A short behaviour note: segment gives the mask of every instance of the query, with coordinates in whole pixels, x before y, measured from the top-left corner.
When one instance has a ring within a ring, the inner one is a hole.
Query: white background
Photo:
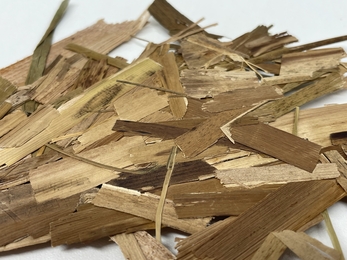
[[[287,31],[299,39],[299,43],[293,45],[302,44],[347,34],[347,1],[310,0],[306,1],[291,1],[287,0],[279,1],[272,0],[256,1],[230,1],[216,0],[212,1],[196,0],[171,0],[170,3],[190,19],[195,22],[204,16],[203,26],[218,22],[218,26],[208,30],[209,32],[222,35],[232,39],[244,33],[252,30],[259,25],[275,25],[271,30],[273,34]],[[60,0],[0,0],[0,68],[5,67],[22,59],[31,54],[43,35],[60,3]],[[109,23],[117,23],[127,20],[135,19],[151,4],[150,0],[71,0],[68,9],[63,19],[56,30],[54,36],[54,43],[102,19]],[[36,246],[5,253],[0,253],[0,257],[7,259],[94,259],[101,258],[105,260],[110,259],[124,259],[117,245],[107,239],[103,239],[86,245],[59,246],[52,249],[49,244]],[[344,251],[345,256],[347,256],[347,204],[340,202],[329,209],[330,215]],[[167,32],[151,17],[150,22],[138,36],[152,42],[159,43],[168,38]],[[121,56],[131,61],[141,53],[147,43],[135,39],[120,47],[110,54]],[[340,92],[327,96],[309,104],[304,108],[321,106],[332,103],[345,103],[347,99],[347,91]],[[323,223],[310,230],[309,234],[319,239],[327,245],[332,246]],[[165,243],[173,247],[173,234],[166,236]],[[347,49],[347,41],[333,45]],[[288,254],[282,259],[295,259],[293,255]]]

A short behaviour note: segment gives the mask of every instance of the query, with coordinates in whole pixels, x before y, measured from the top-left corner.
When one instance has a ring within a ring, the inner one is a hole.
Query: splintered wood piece
[[[88,203],[78,207],[77,212],[68,214],[54,221],[50,224],[51,244],[52,246],[56,246],[66,244],[89,242],[108,236],[118,234],[125,232],[149,229],[154,229],[154,223],[149,220],[125,213],[114,210],[101,207],[97,207]]]
[[[36,88],[31,91],[33,99],[38,102],[42,104],[51,103],[71,88],[78,77],[81,70],[70,66],[72,65],[64,60],[62,60],[57,64],[56,64],[50,72],[46,75],[42,81]]]
[[[267,52],[283,47],[284,45],[298,41],[297,38],[287,34],[285,31],[284,33],[282,33],[270,36],[264,36],[259,38],[252,41],[246,42],[245,47],[250,49],[254,57],[256,57]]]
[[[258,249],[265,239],[269,232],[287,229],[296,231],[315,216],[345,196],[345,191],[337,184],[335,180],[308,181],[307,182],[291,183],[285,185],[274,192],[242,214],[236,219],[226,219],[220,224],[218,228],[213,228],[213,225],[179,242],[177,246],[179,259],[192,259],[191,257],[203,259],[205,258],[218,259],[249,259]],[[213,231],[208,240],[204,239],[210,232],[211,228]]]
[[[136,190],[146,191],[162,187],[166,171],[167,171],[166,166],[160,166],[151,170],[147,173],[141,174],[137,174],[121,173],[117,179],[111,180],[108,184]],[[175,166],[175,170],[172,174],[170,185],[181,183],[186,183],[198,180],[200,176],[209,175],[214,175],[215,168],[203,161],[199,160],[195,161],[176,163]]]
[[[236,109],[244,107],[250,107],[266,100],[270,100],[277,99],[283,97],[282,92],[279,88],[272,86],[260,86],[262,87],[255,88],[237,89],[233,91],[222,93],[214,96],[213,100],[207,102],[202,105],[202,109],[206,110],[209,112],[219,112],[227,110]]]
[[[337,104],[323,107],[310,109],[302,110],[300,112],[298,123],[298,131],[297,136],[302,138],[307,139],[322,146],[331,146],[330,135],[332,133],[340,132],[346,130],[346,121],[345,112],[347,109],[347,104]],[[291,134],[293,127],[293,114],[291,113],[278,118],[275,122],[270,123],[270,125],[277,128],[287,132]],[[330,115],[334,115],[333,117]]]
[[[0,189],[6,189],[18,185],[22,184],[29,181],[29,171],[47,163],[53,162],[61,158],[61,156],[55,152],[53,153],[48,153],[35,157],[30,158],[26,158],[11,166],[2,168],[0,171]]]
[[[347,178],[347,161],[343,158],[339,152],[335,150],[330,150],[332,151],[328,151],[324,152],[324,154],[328,159],[331,163],[335,163],[337,166],[340,173],[346,178]]]
[[[174,140],[167,140],[161,142],[144,146],[135,147],[129,150],[130,158],[133,164],[137,165],[138,164],[150,163],[153,162],[159,165],[165,165],[168,157],[170,153],[171,147],[175,145]],[[179,151],[176,158],[177,163],[183,162],[194,161],[202,159],[207,158],[226,153],[229,147],[217,145],[212,146],[193,158],[188,158],[183,156],[182,152]]]
[[[189,128],[183,128],[174,126],[170,126],[159,123],[147,123],[137,122],[131,121],[117,120],[112,129],[114,131],[125,132],[129,135],[140,135],[147,136],[158,137],[164,140],[173,139],[181,135],[189,130]]]
[[[184,154],[185,157],[192,158],[196,156],[217,142],[223,136],[223,132],[220,130],[220,126],[235,118],[247,110],[249,108],[244,108],[221,112],[211,117],[207,120],[202,123],[195,128],[184,134],[176,138],[175,141],[176,144]]]
[[[311,74],[316,71],[330,69],[338,67],[340,63],[340,59],[346,56],[345,51],[341,48],[329,48],[325,49],[312,50],[305,52],[297,52],[283,55],[281,62],[281,66],[280,75],[292,75],[298,73],[306,73]]]
[[[48,234],[46,235],[38,238],[34,238],[30,236],[17,240],[4,246],[1,246],[0,248],[0,252],[3,252],[17,249],[25,247],[30,246],[41,244],[48,242],[52,239],[51,238],[50,234]]]
[[[150,55],[150,58],[159,63],[163,66],[164,82],[165,89],[167,89],[179,93],[184,93],[184,90],[181,84],[179,77],[179,73],[174,53],[168,52],[169,46],[167,43],[166,45],[162,45],[156,49],[156,51]],[[170,109],[175,119],[181,119],[185,115],[187,108],[187,101],[185,97],[169,97],[169,103]]]
[[[133,233],[125,234],[127,233],[123,233],[111,237],[110,236],[111,240],[118,244],[122,252],[125,259],[147,260],[140,247],[136,238]]]
[[[247,125],[236,127],[231,126],[230,132],[233,139],[237,142],[279,159],[287,163],[307,171],[312,172],[316,166],[319,159],[319,154],[322,147],[321,146],[288,133],[270,126],[262,123],[251,125]]]
[[[69,58],[73,56],[73,52],[64,49],[67,44],[72,43],[78,44],[97,52],[104,54],[108,53],[123,43],[131,39],[131,36],[134,35],[143,28],[149,17],[149,12],[144,12],[137,20],[124,22],[119,24],[106,24],[102,19],[93,25],[66,38],[52,45],[47,60],[47,64],[49,64],[55,60],[58,55],[60,55],[65,58]],[[31,56],[30,56],[10,66],[0,70],[0,75],[18,86],[24,85],[25,79],[30,66]],[[76,64],[79,68],[82,68],[85,62],[84,60],[80,65]]]
[[[141,194],[140,192],[106,184],[103,184],[102,188],[100,189],[92,203],[97,206],[101,207],[105,207],[148,219],[154,221],[157,207],[160,197],[156,195],[148,193]],[[163,212],[162,221],[163,225],[171,227],[191,234],[205,229],[211,218],[197,219],[178,219],[175,213],[173,202],[167,199],[166,200]]]
[[[134,233],[135,239],[136,237],[137,242],[146,258],[146,260],[158,260],[160,259],[173,260],[177,258],[164,246],[156,241],[148,232],[144,231],[138,231]]]
[[[92,59],[98,61],[104,60],[106,61],[108,65],[114,66],[120,69],[122,69],[128,66],[129,64],[125,61],[122,59],[117,57],[115,58],[109,56],[92,50],[74,43],[70,43],[64,48],[66,49],[83,55],[90,59]]]
[[[231,156],[231,160],[225,159],[227,160],[215,163],[212,163],[212,166],[216,168],[218,170],[226,170],[236,168],[242,168],[258,166],[262,166],[278,162],[277,158],[273,158],[268,156],[262,156],[258,154],[251,154],[248,152],[245,154],[243,151],[238,158],[238,156]]]
[[[160,65],[148,59],[146,59],[127,67],[120,72],[103,80],[103,81],[96,83],[85,92],[83,94],[60,107],[58,111],[58,116],[42,131],[28,141],[23,145],[19,147],[4,149],[0,150],[0,165],[4,164],[11,165],[48,142],[54,137],[58,136],[65,132],[69,129],[76,125],[92,113],[99,110],[103,107],[108,106],[110,102],[133,88],[116,82],[119,79],[129,79],[131,76],[132,81],[141,82],[147,77],[147,74],[152,74],[161,69]]]
[[[270,233],[266,238],[261,246],[252,257],[252,260],[278,260],[284,252],[286,250],[287,246],[278,238],[272,233]]]
[[[222,71],[215,69],[210,69],[204,70],[205,69],[190,70],[182,70],[181,72],[180,79],[187,95],[191,97],[198,98],[213,97],[223,92],[233,91],[237,89],[252,88],[256,88],[260,86],[260,84],[254,72],[246,71]]]
[[[119,172],[109,169],[102,168],[71,158],[65,158],[59,161],[45,165],[31,171],[30,172],[30,181],[34,191],[36,200],[41,202],[53,199],[65,198],[70,196],[87,190],[115,178],[119,177]],[[129,137],[121,139],[117,142],[112,143],[93,149],[80,153],[78,156],[103,164],[120,168],[124,168],[133,164],[129,159],[128,151],[132,147],[139,146],[139,144],[143,144],[143,139],[140,137]],[[50,177],[45,177],[50,173]]]
[[[114,104],[115,109],[121,120],[125,120],[136,121],[141,119],[169,105],[168,104],[167,97],[162,95],[158,95],[157,91],[139,87],[135,87],[127,93],[122,96],[115,101]]]
[[[322,79],[318,79],[311,84],[301,89],[290,95],[274,101],[268,103],[264,105],[249,115],[249,116],[260,117],[260,121],[273,121],[277,118],[293,110],[295,107],[300,106],[310,101],[327,94],[346,87],[345,81],[342,78],[340,74],[335,72]]]
[[[112,127],[114,123],[119,117],[115,115],[106,120],[105,121],[90,128],[78,138],[78,143],[72,147],[77,154],[94,143],[108,136],[113,134]]]
[[[37,203],[34,197],[30,184],[24,184],[1,191],[1,195],[0,226],[3,234],[0,237],[0,246],[4,246],[18,239],[20,239],[29,235],[34,238],[38,238],[49,234],[49,223],[56,220],[65,215],[71,213],[75,210],[79,197],[79,195],[56,201],[52,200],[44,203]]]
[[[267,185],[251,189],[229,188],[224,187],[215,179],[211,179],[203,181],[187,183],[176,185],[170,187],[168,196],[174,201],[176,213],[179,218],[191,218],[217,216],[238,216],[263,199],[272,192],[278,189],[282,185]],[[205,188],[206,184],[211,185],[211,188]],[[201,184],[201,182],[205,182],[205,184]]]
[[[341,259],[340,253],[336,250],[332,248],[326,246],[319,241],[313,238],[302,232],[297,233],[293,231],[289,230],[285,230],[280,232],[273,232],[272,234],[276,237],[292,251],[302,260],[311,260],[326,259],[337,260]]]
[[[148,10],[153,17],[164,27],[169,30],[170,35],[173,35],[180,31],[185,30],[189,25],[193,24],[193,22],[183,15],[165,0],[156,0],[149,6]],[[197,24],[193,29],[197,29],[200,28]],[[209,34],[207,35],[214,36],[210,34]]]
[[[20,147],[27,143],[30,140],[36,137],[40,133],[46,129],[51,125],[52,121],[56,120],[60,115],[58,111],[51,106],[46,106],[41,109],[37,110],[34,114],[24,120],[8,133],[1,138],[0,139],[0,148],[7,148]]]
[[[11,113],[7,115],[3,118],[0,121],[0,137],[1,137],[6,134],[17,126],[27,118],[26,114],[21,110],[16,110]]]
[[[182,56],[189,69],[199,69],[204,66],[204,65],[217,57],[224,58],[217,51],[209,50],[208,48],[191,42],[186,39],[182,39],[181,46]]]
[[[216,176],[221,182],[224,186],[229,187],[233,187],[242,186],[247,188],[251,188],[259,186],[266,184],[283,184],[291,182],[296,182],[305,181],[337,178],[340,174],[337,169],[337,165],[333,163],[329,164],[318,164],[312,173],[300,169],[294,166],[285,164],[272,166],[254,167],[250,168],[230,169],[217,172]]]

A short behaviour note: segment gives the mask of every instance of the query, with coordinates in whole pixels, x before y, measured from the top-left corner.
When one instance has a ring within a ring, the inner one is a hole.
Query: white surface
[[[194,0],[171,0],[170,3],[189,18],[194,21],[204,17],[203,26],[218,22],[219,25],[208,30],[210,32],[226,36],[231,39],[253,29],[259,25],[275,25],[271,30],[273,34],[287,31],[297,37],[300,41],[296,45],[347,34],[347,19],[346,15],[347,1],[278,1],[273,0],[257,1],[228,1],[216,0],[212,1]],[[0,68],[5,67],[31,54],[44,33],[60,3],[60,0],[0,0],[0,48],[1,52],[0,61]],[[131,0],[127,1],[113,0],[70,0],[70,5],[54,36],[54,43],[90,25],[103,18],[110,23],[120,22],[137,18],[152,2],[148,0]],[[105,239],[87,245],[63,246],[52,248],[47,244],[0,254],[4,259],[99,259],[124,259],[117,245]],[[328,210],[344,251],[345,256],[347,256],[347,228],[346,222],[347,208],[346,203],[340,202]],[[151,17],[150,24],[137,36],[158,43],[168,38],[166,31]],[[113,56],[117,55],[131,60],[137,57],[147,43],[134,39],[129,43],[125,44],[113,52]],[[347,103],[347,92],[343,91],[328,96],[311,103],[307,107],[315,107],[333,103]],[[327,245],[332,246],[324,227],[324,223],[312,229],[308,233]],[[173,234],[165,243],[173,246]],[[347,48],[347,43],[343,42],[333,45]],[[282,259],[294,259],[293,255],[286,255]]]

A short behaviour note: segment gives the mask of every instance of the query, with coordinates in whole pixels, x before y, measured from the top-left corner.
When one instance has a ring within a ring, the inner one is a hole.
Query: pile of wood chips
[[[155,0],[139,19],[118,24],[107,24],[102,21],[50,46],[54,29],[67,6],[64,1],[33,55],[0,71],[0,154],[1,222],[0,250],[4,251],[51,241],[52,246],[76,243],[84,243],[110,236],[121,248],[126,259],[271,259],[278,259],[287,247],[302,259],[340,259],[342,255],[337,239],[333,250],[302,232],[324,219],[329,220],[326,209],[344,197],[347,190],[347,143],[346,104],[299,111],[298,107],[312,100],[346,87],[346,65],[339,60],[347,55],[342,48],[311,49],[347,39],[345,36],[293,47],[284,46],[298,40],[285,32],[270,36],[267,26],[260,26],[229,42],[220,42],[217,35],[211,35],[181,14],[164,0]],[[108,57],[107,53],[129,40],[145,26],[150,14],[169,31],[171,38],[160,44],[149,43],[138,59],[131,63],[119,57]],[[187,233],[188,237],[177,242],[177,257],[160,244],[161,227],[169,227]],[[156,239],[146,232],[151,229],[156,231]]]

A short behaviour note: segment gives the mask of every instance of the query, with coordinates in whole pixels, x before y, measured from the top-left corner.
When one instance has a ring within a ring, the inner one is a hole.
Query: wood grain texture
[[[337,184],[335,180],[322,180],[320,181],[315,181],[296,183],[290,183],[272,193],[259,203],[252,207],[241,215],[235,220],[226,219],[218,228],[214,229],[208,240],[202,238],[201,242],[197,242],[197,239],[205,236],[213,226],[195,234],[188,238],[178,243],[178,259],[193,259],[190,257],[216,259],[250,259],[266,238],[269,232],[289,229],[294,231],[298,229],[328,207],[345,196],[345,191]],[[189,242],[194,240],[194,244]]]
[[[261,152],[267,154],[293,165],[310,172],[314,170],[319,159],[319,155],[321,148],[321,146],[288,133],[262,123],[252,125],[246,125],[239,127],[232,127],[231,130],[232,137],[235,141],[260,151]]]

